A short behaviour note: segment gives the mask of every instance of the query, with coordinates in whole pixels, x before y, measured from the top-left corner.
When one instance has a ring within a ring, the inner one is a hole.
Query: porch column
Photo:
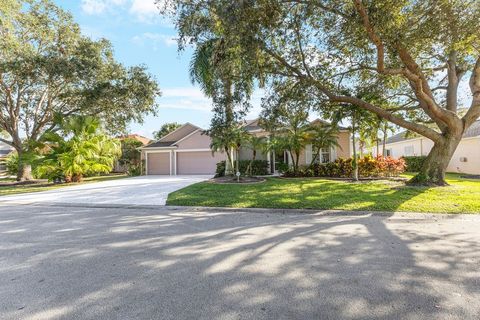
[[[174,171],[174,175],[177,175],[177,152],[175,149],[173,152],[173,161]]]
[[[148,152],[145,152],[145,175],[148,175]]]

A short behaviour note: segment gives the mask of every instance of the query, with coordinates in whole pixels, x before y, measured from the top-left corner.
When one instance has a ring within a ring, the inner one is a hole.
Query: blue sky
[[[96,39],[103,37],[111,41],[114,47],[116,59],[126,65],[133,65],[144,64],[156,78],[161,88],[162,94],[158,101],[160,106],[157,117],[147,116],[143,124],[133,124],[129,127],[131,132],[151,137],[153,131],[158,130],[163,123],[170,122],[190,122],[207,129],[211,116],[211,102],[201,92],[197,87],[191,84],[188,75],[188,67],[192,49],[178,53],[176,41],[176,32],[171,22],[167,21],[160,16],[153,0],[53,0],[60,6],[71,13],[84,34]],[[259,98],[257,94],[253,102],[254,107],[249,116],[253,118],[258,114]]]

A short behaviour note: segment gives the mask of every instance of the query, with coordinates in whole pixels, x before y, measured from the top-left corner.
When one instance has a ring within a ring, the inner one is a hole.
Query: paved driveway
[[[163,207],[157,209],[91,208],[51,206],[4,206],[0,205],[0,319],[180,319],[211,320],[256,319],[480,319],[480,216],[426,215],[405,214],[388,216],[364,214],[348,214],[338,215],[259,212],[184,209]]]
[[[31,202],[43,202],[85,204],[110,204],[141,205],[164,205],[169,193],[185,187],[191,184],[209,179],[212,176],[204,176],[194,175],[192,176],[146,176],[136,177],[99,182],[67,187],[43,192],[24,194],[0,197],[0,201]]]

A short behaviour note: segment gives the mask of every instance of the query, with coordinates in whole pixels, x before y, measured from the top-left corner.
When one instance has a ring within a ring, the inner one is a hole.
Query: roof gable
[[[144,148],[158,148],[175,147],[176,142],[183,139],[191,134],[196,131],[202,129],[190,123],[185,123],[184,125],[166,135],[159,140],[149,144]]]

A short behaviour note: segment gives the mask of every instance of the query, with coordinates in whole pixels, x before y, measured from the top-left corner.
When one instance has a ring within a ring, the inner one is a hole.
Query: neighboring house
[[[7,156],[12,152],[13,152],[13,148],[10,146],[2,142],[0,142],[0,173],[4,172],[6,169],[5,164],[4,162]]]
[[[130,139],[134,139],[141,142],[144,147],[152,142],[152,140],[146,137],[136,134],[128,134],[130,135],[126,135],[120,136],[118,138],[119,140]],[[118,160],[117,160],[114,166],[113,171],[114,172],[126,172],[128,169],[126,165],[121,165]]]
[[[477,120],[465,133],[452,158],[447,169],[448,172],[454,172],[472,174],[480,174],[480,120]],[[433,141],[422,136],[416,135],[407,135],[406,132],[402,132],[387,139],[386,148],[386,156],[391,156],[397,158],[404,156],[427,156],[433,146]],[[375,146],[372,150],[372,154],[377,154]],[[382,146],[380,143],[379,154],[382,154]]]
[[[205,134],[204,130],[190,123],[189,122],[157,141],[146,146],[141,149],[145,160],[145,171],[147,175],[169,175],[202,174],[211,175],[215,173],[217,163],[227,159],[226,153],[220,152],[212,153],[210,148],[211,138]],[[326,162],[333,161],[339,157],[350,157],[350,133],[348,129],[344,128],[340,128],[338,139],[340,148],[337,147],[322,151],[320,162]],[[291,163],[291,157],[288,152],[269,152],[265,153],[257,150],[256,159],[269,161],[270,165],[270,170],[272,173],[276,171],[275,163],[282,162],[287,163]],[[258,119],[246,121],[244,125],[246,131],[253,135],[269,138],[270,133],[262,129],[258,123]],[[312,157],[312,149],[310,144],[300,155],[300,165],[306,165],[310,164]],[[239,160],[250,160],[253,156],[253,151],[243,146],[239,153]],[[321,125],[328,124],[321,120],[316,120],[311,123]]]

